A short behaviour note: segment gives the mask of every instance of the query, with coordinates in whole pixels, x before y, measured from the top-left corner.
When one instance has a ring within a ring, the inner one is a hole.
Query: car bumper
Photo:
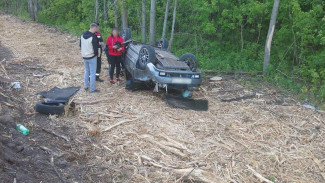
[[[185,88],[194,89],[201,85],[202,81],[201,71],[196,72],[188,71],[174,70],[176,71],[170,70],[163,70],[156,68],[152,63],[148,63],[145,71],[147,76],[149,76],[152,81],[156,83],[158,83],[162,85],[167,85],[174,88]],[[164,77],[159,73],[165,73]],[[199,78],[194,78],[194,76],[198,77]]]

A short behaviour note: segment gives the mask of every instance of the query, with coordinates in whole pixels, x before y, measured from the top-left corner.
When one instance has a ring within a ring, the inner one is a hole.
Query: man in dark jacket
[[[97,37],[94,33],[99,32],[99,28],[97,24],[93,23],[90,26],[90,30],[83,33],[80,40],[81,53],[83,58],[85,68],[84,83],[84,89],[88,91],[89,83],[89,75],[90,77],[90,92],[92,93],[96,93],[100,91],[96,89],[95,82],[97,63],[98,52],[99,46],[99,42]]]
[[[102,54],[102,49],[103,41],[102,34],[101,36],[100,32],[96,32],[95,35],[97,36],[99,43],[98,41],[99,47],[99,51],[97,59],[96,77],[96,81],[103,82],[103,81],[104,80],[100,79],[100,75],[102,62],[101,58]],[[98,26],[99,28],[99,23],[96,23]]]

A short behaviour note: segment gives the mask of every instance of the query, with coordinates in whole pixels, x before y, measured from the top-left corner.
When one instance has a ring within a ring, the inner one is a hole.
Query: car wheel
[[[148,45],[143,45],[145,46],[142,46],[139,52],[139,59],[138,63],[139,69],[145,70],[143,69],[145,69],[147,64],[150,63],[156,64],[156,60],[155,51],[153,47]]]
[[[198,66],[198,62],[196,57],[192,54],[191,53],[187,53],[183,55],[179,60],[185,62],[189,67],[191,71],[196,72]]]
[[[161,39],[158,44],[158,47],[162,49],[163,50],[167,50],[168,48],[168,40],[165,38],[161,38]]]
[[[60,115],[64,113],[65,112],[64,108],[64,104],[60,103],[51,104],[47,104],[43,101],[41,101],[36,104],[36,112],[37,112],[48,115]]]
[[[128,41],[132,39],[131,32],[132,31],[128,28],[124,28],[122,32],[122,37],[124,41],[124,42]]]

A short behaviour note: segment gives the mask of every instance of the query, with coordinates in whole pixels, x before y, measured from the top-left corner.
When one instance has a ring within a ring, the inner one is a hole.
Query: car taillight
[[[201,78],[200,77],[200,75],[192,75],[192,78],[197,79]]]

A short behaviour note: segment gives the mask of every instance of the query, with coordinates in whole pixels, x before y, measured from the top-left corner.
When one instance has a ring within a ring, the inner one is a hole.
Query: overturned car
[[[153,82],[155,85],[155,90],[157,93],[159,88],[162,88],[168,92],[168,89],[174,89],[183,91],[183,96],[186,97],[190,96],[191,91],[195,90],[201,85],[202,81],[201,71],[197,69],[198,65],[198,62],[196,58],[193,54],[187,53],[179,58],[168,51],[167,52],[168,44],[167,39],[163,38],[160,41],[155,47],[132,40],[131,35],[131,30],[127,28],[122,31],[122,36],[125,42],[123,43],[126,49],[125,58],[125,67],[131,76],[133,81],[149,82]]]

